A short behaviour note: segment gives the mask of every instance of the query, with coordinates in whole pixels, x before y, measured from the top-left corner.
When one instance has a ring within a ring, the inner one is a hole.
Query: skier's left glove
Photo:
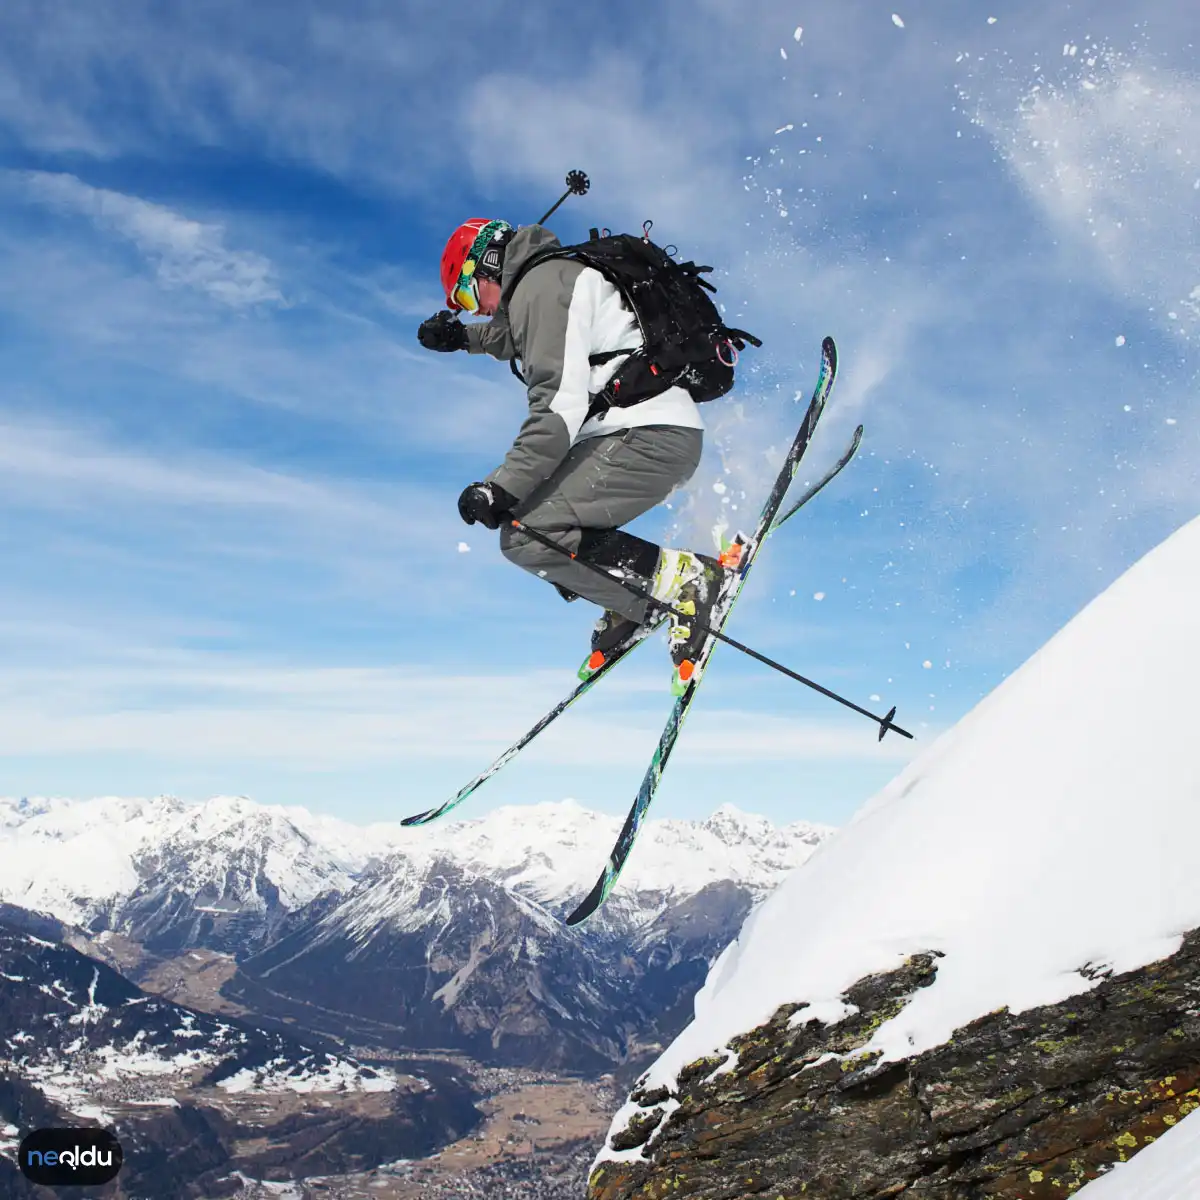
[[[491,530],[498,529],[501,520],[518,503],[517,499],[496,483],[477,482],[468,486],[461,494],[458,501],[458,509],[463,521],[470,526],[478,522]]]

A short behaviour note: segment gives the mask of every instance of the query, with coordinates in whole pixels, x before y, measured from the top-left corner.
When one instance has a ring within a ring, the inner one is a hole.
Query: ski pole
[[[802,675],[664,602],[656,599],[651,593],[627,580],[619,578],[600,566],[578,556],[553,540],[543,532],[528,526],[510,514],[505,514],[503,518],[508,520],[513,528],[624,588],[628,592],[648,602],[653,608],[667,611],[686,621],[693,621],[703,632],[793,679],[813,689],[850,709],[875,721],[880,727],[878,740],[881,741],[889,729],[911,740],[914,735],[895,724],[892,719],[897,711],[895,706],[882,718]]]
[[[565,181],[567,185],[567,190],[551,208],[538,220],[537,224],[542,225],[571,194],[583,196],[588,191],[590,184],[589,178],[583,171],[577,170],[568,171]]]

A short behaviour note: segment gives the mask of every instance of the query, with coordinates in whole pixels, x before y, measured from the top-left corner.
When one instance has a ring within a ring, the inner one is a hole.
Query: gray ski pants
[[[642,426],[576,442],[554,473],[514,510],[514,515],[572,552],[578,550],[583,529],[609,529],[622,526],[661,503],[675,487],[693,476],[701,457],[703,435],[700,429],[671,426]],[[639,623],[645,619],[647,604],[616,583],[509,527],[501,527],[500,546],[504,556],[522,568],[576,594]]]

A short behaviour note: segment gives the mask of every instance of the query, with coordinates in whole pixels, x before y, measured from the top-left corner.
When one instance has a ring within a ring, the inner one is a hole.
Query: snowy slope
[[[1075,1194],[1079,1200],[1193,1200],[1200,1195],[1200,1111],[1195,1111],[1151,1145],[1143,1149],[1127,1163],[1118,1165],[1108,1174],[1088,1184]]]
[[[141,879],[133,861],[145,846],[161,838],[181,816],[185,806],[168,796],[152,800],[105,797],[81,801],[62,799],[0,799],[0,899],[30,909],[46,912],[72,924],[86,924],[97,910],[116,897],[132,893]]]
[[[696,1018],[652,1067],[646,1087],[673,1082],[682,1065],[723,1048],[731,1036],[758,1026],[784,1002],[808,1002],[802,1018],[837,1019],[848,1011],[838,996],[867,974],[896,968],[914,951],[941,951],[936,981],[876,1031],[869,1047],[895,1060],[943,1043],[955,1028],[1004,1005],[1015,1011],[1056,1002],[1095,985],[1084,965],[1126,971],[1172,954],[1188,929],[1200,927],[1200,877],[1193,848],[1200,845],[1200,757],[1195,754],[1194,685],[1200,666],[1200,522],[1194,520],[1137,563],[949,732],[924,752],[750,916],[739,937],[714,965],[695,1004]],[[613,1122],[620,1129],[632,1110],[626,1105]]]

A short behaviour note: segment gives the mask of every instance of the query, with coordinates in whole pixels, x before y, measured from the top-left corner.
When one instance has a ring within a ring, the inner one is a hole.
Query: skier
[[[526,536],[504,521],[511,514],[581,558],[629,581],[692,619],[673,618],[669,650],[678,675],[685,678],[697,655],[726,571],[716,559],[694,552],[658,546],[619,528],[657,505],[695,473],[701,457],[704,425],[688,389],[674,385],[628,407],[606,406],[598,398],[628,355],[644,344],[638,322],[617,288],[600,271],[569,258],[550,258],[526,267],[533,255],[561,245],[554,233],[539,224],[516,229],[503,220],[474,219],[461,225],[450,237],[441,260],[441,279],[449,308],[424,321],[417,332],[420,343],[431,351],[485,353],[503,361],[519,360],[528,394],[528,415],[500,467],[462,491],[457,504],[464,522],[501,530],[500,550],[511,562],[551,582],[568,601],[582,596],[604,609],[592,632],[591,653],[581,675],[595,670],[651,616],[649,602],[581,564]],[[455,316],[459,311],[489,317],[489,321],[464,325]]]

